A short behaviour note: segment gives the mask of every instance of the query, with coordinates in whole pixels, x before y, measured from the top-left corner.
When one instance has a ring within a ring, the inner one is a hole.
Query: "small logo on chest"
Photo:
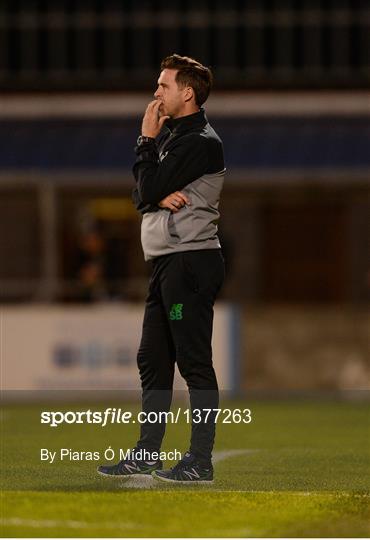
[[[170,320],[182,320],[183,316],[182,310],[183,306],[184,305],[180,303],[178,304],[173,304],[171,308],[169,316],[170,318]]]
[[[160,156],[159,157],[161,162],[164,160],[168,153],[168,151],[164,151],[166,152],[160,153]]]

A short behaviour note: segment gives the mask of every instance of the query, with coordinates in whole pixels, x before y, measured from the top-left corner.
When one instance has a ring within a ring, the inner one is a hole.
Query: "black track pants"
[[[188,251],[158,257],[151,262],[153,266],[145,308],[142,336],[137,358],[142,386],[142,409],[147,413],[151,411],[169,411],[171,404],[175,361],[189,388],[191,410],[198,409],[213,409],[218,407],[218,389],[216,377],[212,363],[212,351],[211,344],[213,321],[213,307],[217,294],[223,283],[225,274],[223,257],[220,248],[210,250]],[[196,423],[193,416],[190,451],[206,464],[210,463],[215,435],[214,415],[210,414],[206,422],[202,412],[202,421]],[[141,435],[136,446],[153,451],[159,451],[165,431],[166,423],[162,421],[153,424],[148,422],[141,424]]]

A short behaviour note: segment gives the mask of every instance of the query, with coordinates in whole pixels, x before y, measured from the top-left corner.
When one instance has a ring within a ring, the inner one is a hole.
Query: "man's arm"
[[[144,205],[142,201],[140,198],[137,187],[136,187],[132,190],[131,197],[132,201],[137,210],[143,215],[146,213],[151,212],[155,212],[159,210],[159,205],[145,204]]]
[[[185,186],[206,173],[208,165],[208,158],[206,148],[206,141],[198,134],[191,134],[180,137],[160,163],[159,158],[158,151],[154,141],[142,145],[136,148],[137,158],[133,168],[133,172],[137,183],[138,196],[144,205],[150,204],[155,205],[172,193],[183,189]]]

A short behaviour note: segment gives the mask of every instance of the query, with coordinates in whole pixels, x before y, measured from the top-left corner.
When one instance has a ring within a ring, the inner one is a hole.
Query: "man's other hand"
[[[176,191],[166,197],[158,203],[158,206],[162,208],[166,208],[170,210],[175,213],[179,211],[185,204],[190,205],[191,203],[189,198],[183,193],[179,191]]]

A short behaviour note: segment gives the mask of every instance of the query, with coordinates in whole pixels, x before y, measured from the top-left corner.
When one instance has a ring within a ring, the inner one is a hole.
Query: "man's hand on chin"
[[[147,107],[146,111],[143,118],[142,125],[142,136],[156,138],[160,132],[165,121],[171,117],[164,115],[159,118],[159,108],[162,103],[160,100],[152,100]]]

